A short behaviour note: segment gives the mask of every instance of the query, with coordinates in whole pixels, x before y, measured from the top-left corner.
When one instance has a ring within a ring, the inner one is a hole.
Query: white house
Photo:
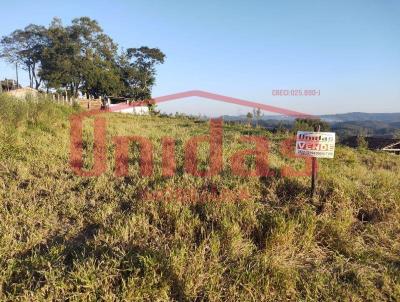
[[[148,106],[130,106],[126,108],[119,109],[113,110],[113,107],[117,106],[120,107],[120,104],[110,104],[109,107],[113,112],[128,113],[128,114],[143,115],[148,115],[150,114]]]
[[[106,97],[104,100],[103,105],[105,108],[109,108],[111,111],[115,112],[131,114],[140,115],[149,115],[150,113],[149,109],[147,105],[136,105],[135,107],[134,103],[129,104],[129,100],[125,98],[120,98],[114,97],[112,103],[110,97]]]

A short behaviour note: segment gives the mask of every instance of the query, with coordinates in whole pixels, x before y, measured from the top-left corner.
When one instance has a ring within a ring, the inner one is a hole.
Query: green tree
[[[9,35],[1,38],[0,45],[0,56],[11,63],[17,63],[24,69],[28,71],[30,83],[30,87],[34,87],[37,89],[40,87],[42,80],[38,74],[38,72],[42,58],[42,52],[47,42],[46,28],[38,25],[31,24],[20,30],[16,30]]]
[[[297,131],[314,131],[319,125],[322,132],[331,130],[330,129],[330,125],[326,122],[319,119],[311,119],[307,118],[305,119],[301,118],[297,118],[294,123],[293,130],[296,134]]]
[[[96,21],[86,17],[73,19],[71,26],[64,27],[59,19],[54,19],[48,30],[49,43],[48,47],[44,49],[43,61],[41,73],[50,87],[57,87],[61,86],[70,91],[71,94],[77,95],[79,91],[92,95],[96,97],[118,93],[122,87],[122,83],[119,76],[118,67],[116,63],[117,51],[117,46],[110,37],[103,33],[102,29]]]
[[[46,33],[48,38],[48,43],[43,50],[40,74],[47,88],[53,88],[57,89],[61,87],[67,87],[71,80],[72,58],[75,53],[75,48],[67,29],[63,26],[61,20],[57,18],[54,18],[51,23]]]
[[[259,125],[259,122],[261,118],[263,115],[261,109],[259,108],[255,109],[254,107],[253,112],[253,117],[257,118],[256,119],[256,127],[260,126]]]
[[[253,118],[253,114],[250,112],[248,112],[246,116],[248,124],[248,126],[251,126]]]
[[[73,19],[71,26],[67,28],[76,49],[75,55],[73,58],[72,87],[76,94],[80,87],[83,91],[95,96],[108,95],[119,92],[121,86],[118,74],[117,66],[115,62],[117,55],[117,46],[109,36],[104,33],[98,22],[87,17]]]
[[[151,98],[151,94],[152,88],[155,83],[156,70],[154,66],[164,63],[165,58],[165,54],[157,48],[151,48],[143,46],[139,48],[130,48],[120,56],[119,60],[121,71],[121,76],[125,85],[124,94],[126,96],[138,100],[147,100]]]
[[[110,37],[104,33],[97,21],[87,17],[81,17],[72,20],[71,25],[65,27],[60,18],[54,18],[48,28],[36,25],[30,25],[22,30],[16,30],[8,36],[3,37],[0,42],[0,56],[10,62],[19,64],[29,71],[31,87],[39,88],[42,83],[49,89],[62,90],[76,96],[80,93],[87,93],[96,97],[110,95],[122,95],[139,100],[151,99],[151,89],[155,82],[156,71],[155,66],[164,62],[165,56],[158,48],[150,48],[145,46],[138,48],[130,48],[118,56],[118,47]]]
[[[365,137],[365,135],[361,134],[360,133],[357,137],[357,147],[360,149],[368,149],[368,143]]]

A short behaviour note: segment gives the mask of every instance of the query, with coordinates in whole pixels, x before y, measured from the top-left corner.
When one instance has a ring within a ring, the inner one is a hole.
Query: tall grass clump
[[[18,128],[22,126],[29,126],[36,127],[42,124],[49,126],[53,124],[60,119],[65,119],[66,114],[70,113],[73,109],[67,106],[54,103],[51,99],[45,96],[33,97],[35,96],[28,96],[24,98],[17,98],[4,94],[0,94],[0,117],[3,126]]]

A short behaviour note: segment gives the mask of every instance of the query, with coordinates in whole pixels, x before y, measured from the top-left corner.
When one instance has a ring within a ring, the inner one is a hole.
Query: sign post
[[[318,170],[317,172],[318,166],[318,161],[316,156],[312,157],[312,170],[311,189],[311,198],[313,198],[315,194],[317,182],[317,176]],[[320,132],[320,125],[319,125],[313,129],[315,130],[313,131]]]
[[[318,158],[334,158],[335,142],[335,133],[331,132],[320,132],[320,125],[315,130],[315,132],[303,131],[298,131],[296,138],[296,147],[295,154],[299,156],[307,157],[311,157],[312,161],[311,186],[311,198],[315,195],[317,183]]]

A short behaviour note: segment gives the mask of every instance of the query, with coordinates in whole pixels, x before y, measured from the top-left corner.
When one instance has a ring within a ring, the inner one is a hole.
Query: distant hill
[[[373,113],[353,112],[349,112],[351,113],[335,114],[319,115],[320,118],[326,121],[331,122],[344,122],[377,121],[389,123],[400,123],[400,113]],[[276,115],[265,115],[260,118],[262,120],[281,120],[288,121],[296,119],[290,116]],[[246,115],[242,115],[234,116],[227,115],[223,116],[224,120],[230,121],[245,120],[247,119]]]
[[[352,112],[350,113],[339,114],[321,115],[320,117],[325,120],[331,122],[338,122],[359,121],[377,121],[391,123],[396,122],[400,123],[400,113],[370,113],[356,112]]]
[[[335,122],[330,122],[332,130],[336,132],[340,136],[349,136],[361,134],[368,136],[391,137],[400,129],[400,122],[386,123],[388,122],[376,121],[371,120],[369,121],[357,121]]]
[[[337,133],[341,137],[356,136],[361,134],[367,136],[371,136],[386,137],[390,138],[395,136],[400,131],[400,113],[374,113],[352,112],[353,113],[335,114],[323,115],[319,116],[322,120],[326,121],[331,125],[331,129]],[[274,129],[281,128],[292,129],[295,117],[276,115],[264,115],[258,120],[258,124],[264,128],[273,130]],[[238,116],[223,116],[225,121],[241,122],[247,122],[248,120],[245,115],[240,115]],[[253,124],[256,124],[256,119],[253,119]]]

